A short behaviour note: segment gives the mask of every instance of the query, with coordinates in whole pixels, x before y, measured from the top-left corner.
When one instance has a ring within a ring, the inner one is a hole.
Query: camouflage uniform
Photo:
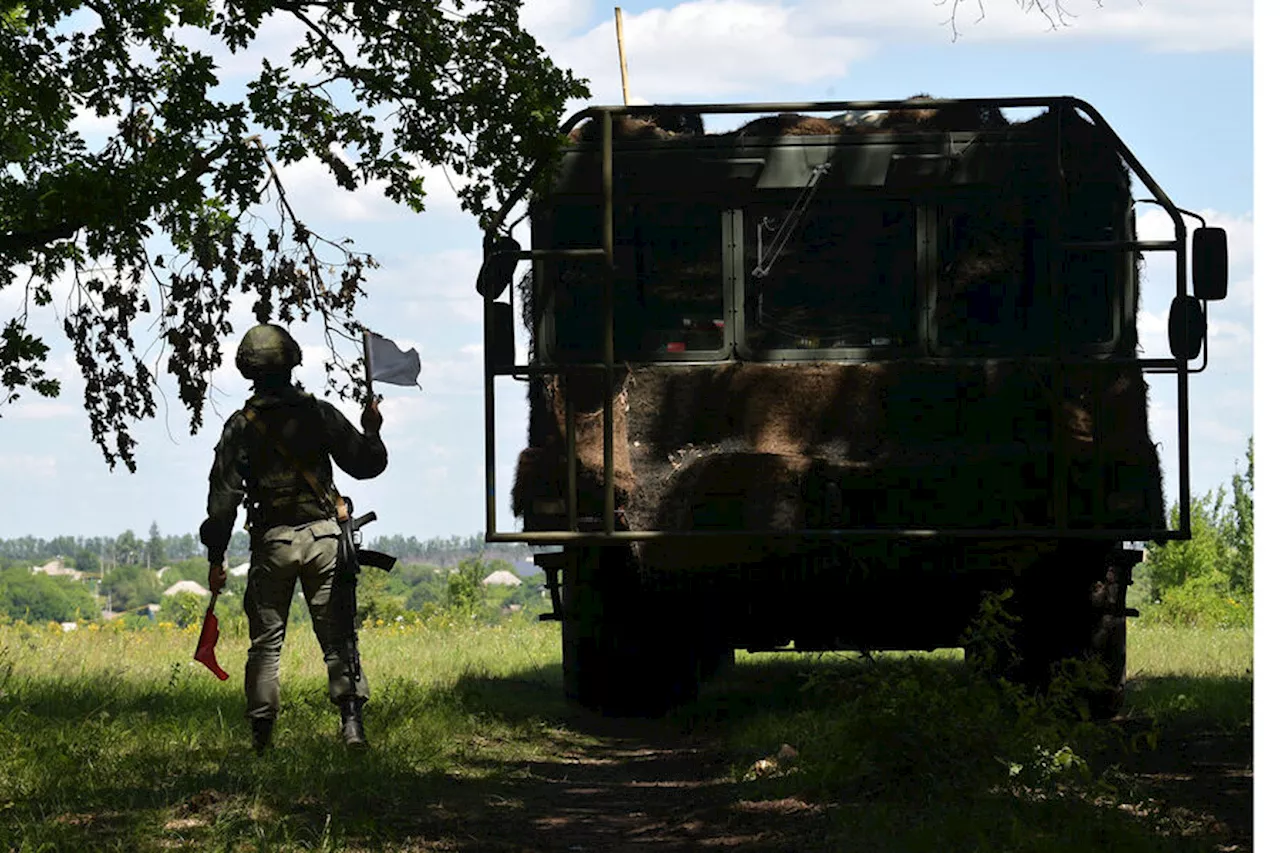
[[[240,503],[246,502],[250,530],[251,560],[244,606],[249,622],[251,643],[244,677],[249,720],[273,721],[279,710],[278,666],[296,581],[300,581],[328,670],[330,699],[339,706],[354,699],[358,707],[370,695],[357,660],[345,660],[331,629],[332,593],[337,565],[339,529],[330,508],[324,505],[297,468],[309,471],[327,494],[333,492],[330,456],[344,472],[358,479],[372,478],[386,469],[386,449],[378,433],[362,434],[333,406],[283,382],[276,387],[257,387],[245,406],[253,409],[266,434],[250,423],[243,410],[231,415],[224,427],[210,474],[207,519],[201,527],[201,540],[208,547],[211,563],[223,560]],[[282,446],[293,461],[281,454]]]

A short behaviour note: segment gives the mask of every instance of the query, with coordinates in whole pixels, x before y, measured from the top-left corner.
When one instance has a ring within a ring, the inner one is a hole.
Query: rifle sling
[[[324,491],[314,474],[301,465],[282,443],[270,434],[266,426],[259,420],[252,406],[246,406],[242,411],[247,420],[275,447],[277,451],[303,478],[316,495],[324,507],[335,514],[339,523],[345,522],[349,516],[346,501],[339,496],[336,498]]]

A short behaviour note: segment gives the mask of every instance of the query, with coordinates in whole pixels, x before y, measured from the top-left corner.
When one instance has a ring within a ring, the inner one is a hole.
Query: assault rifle
[[[352,518],[353,503],[349,497],[341,496],[336,502],[338,524],[340,529],[338,563],[333,589],[334,607],[332,626],[335,633],[334,640],[348,669],[347,674],[353,685],[362,678],[356,635],[356,589],[358,576],[362,566],[372,566],[389,572],[395,565],[396,557],[361,547],[361,528],[378,517],[372,511],[358,517]]]

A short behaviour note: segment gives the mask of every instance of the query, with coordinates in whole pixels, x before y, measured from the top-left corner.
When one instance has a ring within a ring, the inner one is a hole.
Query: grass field
[[[375,697],[366,714],[376,749],[354,756],[340,748],[314,637],[295,629],[282,661],[283,707],[275,749],[258,759],[249,750],[239,677],[244,659],[245,638],[223,635],[218,658],[233,678],[223,683],[190,659],[196,634],[175,629],[122,632],[0,625],[0,850],[482,850],[471,827],[508,820],[516,837],[535,806],[536,785],[527,768],[555,761],[566,750],[589,753],[599,736],[560,700],[558,626],[514,621],[498,626],[379,627],[362,632],[362,649]],[[1129,724],[1103,727],[1048,715],[1042,707],[972,679],[953,653],[909,656],[739,657],[740,666],[660,724],[667,732],[714,741],[724,758],[724,780],[737,798],[796,798],[827,805],[810,849],[957,850],[1213,850],[1217,831],[1150,801],[1138,781],[1110,764],[1182,730],[1247,736],[1252,714],[1252,633],[1247,630],[1193,630],[1131,625]],[[787,743],[799,752],[793,764],[772,767],[755,763]]]

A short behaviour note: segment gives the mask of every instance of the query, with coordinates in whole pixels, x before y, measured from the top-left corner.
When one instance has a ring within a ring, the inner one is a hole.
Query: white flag
[[[402,350],[392,341],[365,329],[366,374],[370,381],[379,381],[400,386],[419,386],[417,381],[420,370],[420,359],[416,349],[410,348],[407,352]]]

